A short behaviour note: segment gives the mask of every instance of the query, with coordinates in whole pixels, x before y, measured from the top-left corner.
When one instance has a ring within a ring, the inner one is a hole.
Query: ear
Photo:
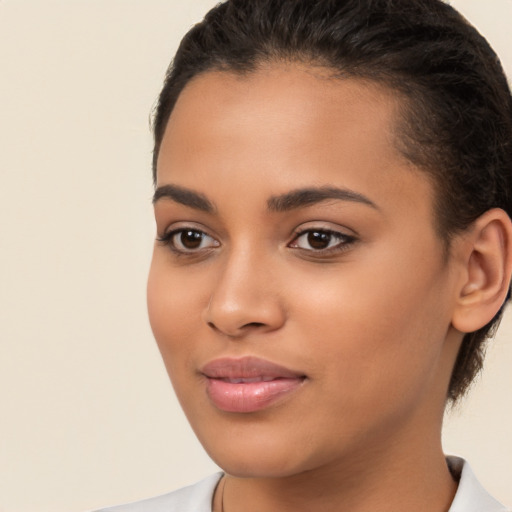
[[[495,208],[486,212],[474,222],[467,234],[463,235],[464,241],[463,259],[464,267],[456,305],[452,319],[452,325],[461,332],[466,333],[473,332],[485,326],[497,313],[505,301],[510,285],[512,270],[512,222],[508,215],[503,210]]]

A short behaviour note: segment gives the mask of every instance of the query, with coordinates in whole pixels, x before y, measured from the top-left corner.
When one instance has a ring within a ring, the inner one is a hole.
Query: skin
[[[168,124],[158,159],[156,217],[158,237],[183,228],[203,233],[200,246],[187,250],[179,233],[166,243],[156,241],[148,285],[148,303],[151,325],[178,398],[198,438],[213,459],[226,471],[223,495],[224,511],[390,511],[447,511],[457,488],[445,464],[440,436],[447,386],[462,334],[452,323],[467,270],[462,263],[464,244],[455,242],[447,258],[434,227],[432,188],[425,175],[408,163],[395,147],[398,101],[390,91],[362,81],[329,79],[324,71],[295,65],[269,65],[245,76],[211,71],[191,81],[180,96]],[[221,411],[209,400],[201,367],[216,357],[259,356],[307,376],[299,390],[259,412],[241,414]],[[332,198],[280,212],[268,208],[269,199],[301,188],[336,187],[362,195],[369,201]],[[209,213],[186,200],[164,194],[167,184],[189,190],[210,202]],[[340,233],[328,237],[330,249],[314,249],[305,229]]]

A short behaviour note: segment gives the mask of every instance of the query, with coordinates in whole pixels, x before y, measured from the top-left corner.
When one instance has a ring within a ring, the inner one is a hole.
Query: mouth
[[[215,407],[226,412],[247,413],[259,411],[268,407],[289,397],[301,388],[306,378],[305,375],[260,358],[249,357],[239,359],[227,358],[214,360],[203,367],[201,372],[207,379],[206,390],[208,397]]]
[[[262,376],[261,377],[247,378],[221,378],[217,380],[219,380],[233,384],[247,383],[262,382],[268,382],[274,380],[275,380],[275,377]]]

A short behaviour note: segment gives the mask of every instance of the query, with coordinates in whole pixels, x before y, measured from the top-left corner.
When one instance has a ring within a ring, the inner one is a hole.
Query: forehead
[[[342,142],[351,147],[354,141],[366,139],[371,143],[374,151],[390,153],[397,157],[394,141],[400,103],[396,93],[375,83],[360,79],[344,79],[334,78],[323,68],[294,64],[285,65],[269,64],[247,74],[213,71],[197,76],[182,91],[171,115],[164,138],[164,143],[170,140],[177,145],[190,144],[194,138],[197,143],[210,141],[214,138],[228,137],[233,142],[247,135],[267,149],[271,149],[277,142],[283,148],[300,140],[301,144],[308,143],[306,148],[321,141],[312,134],[320,134],[326,147]]]
[[[397,196],[410,195],[410,189],[420,188],[427,199],[430,214],[430,189],[424,173],[419,171],[400,154],[395,145],[400,108],[400,98],[390,90],[372,82],[351,78],[346,79],[332,78],[325,70],[298,65],[270,65],[244,75],[227,72],[207,72],[195,78],[183,90],[170,117],[162,143],[157,166],[157,186],[170,182],[194,189],[215,181],[215,191],[236,192],[250,198],[260,193],[262,202],[272,195],[286,192],[291,188],[332,185],[352,189],[371,197],[386,200],[396,205]]]

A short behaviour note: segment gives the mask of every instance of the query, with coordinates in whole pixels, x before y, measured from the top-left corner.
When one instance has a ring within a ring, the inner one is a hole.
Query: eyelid
[[[359,232],[349,225],[340,223],[334,220],[323,219],[319,218],[320,219],[315,219],[303,221],[293,229],[293,234],[295,235],[302,232],[311,230],[328,231],[345,235],[359,237]]]
[[[157,224],[157,239],[164,240],[162,239],[168,238],[168,234],[175,233],[181,231],[187,230],[196,231],[203,233],[215,239],[218,239],[218,235],[212,232],[212,230],[201,223],[189,220],[178,220],[170,222],[162,223],[162,228],[159,229],[159,224],[157,220]],[[159,232],[163,233],[160,235],[158,234]]]

